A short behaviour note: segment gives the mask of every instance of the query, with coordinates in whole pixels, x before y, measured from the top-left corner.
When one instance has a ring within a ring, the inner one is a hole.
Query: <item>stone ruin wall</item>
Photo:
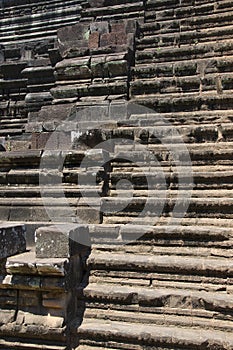
[[[1,222],[0,255],[0,349],[36,350],[159,349],[233,349],[232,326],[232,219],[233,215],[232,196],[232,85],[233,55],[232,24],[232,1],[178,0],[152,0],[138,1],[108,0],[32,2],[1,0],[0,16],[0,134],[4,151],[0,153],[0,218]],[[179,226],[166,226],[173,214],[179,182],[173,159],[166,145],[180,144],[176,133],[170,134],[163,120],[168,121],[179,134],[187,147],[192,162],[193,190],[189,206]],[[50,207],[57,207],[52,221],[44,206],[40,193],[41,178],[48,182],[50,174],[40,165],[54,161],[54,150],[59,150],[58,158],[68,150],[62,169],[58,170],[71,211],[58,199],[59,187],[50,187]],[[159,223],[153,226],[155,214],[153,210],[156,187],[148,178],[154,179],[158,174],[152,154],[156,156],[164,174],[166,198]],[[135,144],[111,144],[108,149],[93,149],[97,144],[114,138],[130,140]],[[127,179],[133,184],[133,199],[127,203],[127,188],[117,188],[118,181]],[[100,162],[103,166],[97,169],[82,168],[82,160],[88,158],[92,165]],[[85,223],[74,228],[66,225],[75,222],[76,217]],[[66,235],[58,230],[53,221],[66,227]],[[149,207],[142,220],[140,215],[148,201]],[[83,177],[91,180],[79,185],[78,180]],[[82,197],[83,192],[90,198],[88,205]],[[96,203],[95,190],[100,194],[101,200]],[[164,141],[153,135],[155,129]],[[145,197],[150,190],[150,201]],[[120,240],[127,244],[119,245]]]

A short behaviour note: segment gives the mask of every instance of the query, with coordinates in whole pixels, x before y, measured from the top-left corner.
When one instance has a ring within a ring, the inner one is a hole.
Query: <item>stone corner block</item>
[[[0,259],[4,259],[11,256],[22,253],[26,251],[26,238],[25,227],[26,226],[18,224],[20,225],[4,224],[6,225],[0,225]]]
[[[36,258],[69,258],[80,253],[83,246],[90,246],[89,229],[87,225],[65,224],[63,225],[59,225],[47,226],[38,228],[35,233],[36,251]]]

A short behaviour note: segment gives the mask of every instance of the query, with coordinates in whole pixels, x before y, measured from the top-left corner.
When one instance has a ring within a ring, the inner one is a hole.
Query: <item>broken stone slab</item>
[[[4,259],[13,255],[14,255],[25,252],[26,250],[26,239],[25,226],[23,225],[2,224],[0,227],[0,259]]]
[[[79,254],[82,246],[90,246],[89,230],[87,225],[69,224],[64,225],[58,225],[43,227],[38,228],[35,233],[36,249],[36,258],[68,258],[74,255]]]

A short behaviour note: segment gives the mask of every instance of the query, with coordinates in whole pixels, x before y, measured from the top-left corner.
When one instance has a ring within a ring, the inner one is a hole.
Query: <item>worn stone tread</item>
[[[168,255],[158,256],[134,254],[124,254],[106,253],[104,254],[94,254],[89,257],[88,262],[91,269],[122,270],[134,271],[169,272],[174,272],[178,273],[179,271],[188,274],[201,275],[206,274],[209,276],[229,277],[233,276],[233,263],[227,259],[216,257],[209,258],[197,257],[170,256]]]
[[[218,346],[220,343],[223,350],[233,346],[233,336],[230,334],[226,334],[226,332],[206,330],[200,330],[192,328],[187,328],[167,327],[155,325],[139,325],[132,323],[114,322],[112,321],[98,320],[98,324],[95,319],[85,319],[83,323],[78,330],[78,334],[86,338],[93,336],[93,334],[101,339],[109,339],[129,341],[130,339],[137,343],[143,342],[155,345],[156,344],[161,346],[170,344],[174,346],[175,344],[192,348],[194,346]]]

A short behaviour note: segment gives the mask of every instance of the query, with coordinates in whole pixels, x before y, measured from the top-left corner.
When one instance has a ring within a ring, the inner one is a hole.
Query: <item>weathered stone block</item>
[[[16,290],[4,289],[0,289],[0,306],[2,309],[7,307],[13,309],[11,308],[17,307],[17,292]]]
[[[118,22],[120,23],[115,23],[111,24],[111,32],[115,32],[117,33],[121,32],[125,32],[125,23],[123,22]]]
[[[33,132],[31,141],[32,149],[44,149],[48,140],[51,135],[51,133],[49,132],[44,132],[42,133],[34,133]],[[57,140],[55,144],[53,144],[56,149],[58,144]],[[51,146],[51,141],[50,144]]]
[[[24,252],[26,250],[26,246],[25,229],[24,225],[20,225],[4,224],[6,225],[1,225],[0,230],[0,259],[3,259],[16,254]]]
[[[42,294],[42,305],[47,308],[56,309],[63,309],[65,310],[68,305],[68,295],[64,293],[51,292],[47,292]]]
[[[53,120],[59,121],[64,120],[68,117],[71,112],[72,108],[73,108],[74,104],[60,104],[58,105],[51,106],[47,107],[42,107],[38,115],[38,120],[36,121],[41,121],[45,122]]]
[[[89,31],[89,25],[81,23],[77,23],[77,24],[70,26],[65,27],[58,30],[58,39],[60,52],[62,56],[63,57],[67,56],[66,55],[69,51],[78,47],[88,47]],[[77,45],[78,40],[79,41],[79,45],[77,47]],[[82,45],[80,45],[80,41],[82,41]]]
[[[54,226],[42,227],[37,229],[35,234],[36,240],[36,254],[37,258],[63,258],[70,257],[79,253],[80,245],[89,245],[89,231],[87,226],[83,225],[76,225],[69,224],[65,225],[58,225]]]
[[[100,34],[98,32],[94,32],[90,34],[89,39],[89,49],[97,49],[99,46],[99,42]]]
[[[89,66],[90,59],[89,57],[87,58],[76,58],[66,59],[56,65],[56,75],[58,80],[62,80],[81,79],[86,79],[91,78],[91,72]]]
[[[5,325],[14,321],[15,315],[15,310],[0,310],[0,326]]]
[[[25,128],[26,132],[29,133],[38,133],[42,132],[43,128],[43,127],[42,123],[38,122],[31,122],[27,124]]]
[[[90,29],[91,33],[96,32],[98,32],[100,34],[109,33],[109,22],[105,21],[101,22],[94,22],[90,24]]]
[[[42,92],[40,93],[30,93],[26,95],[25,102],[28,104],[32,104],[43,103],[51,101],[53,99],[50,93],[51,92]]]
[[[123,45],[127,44],[127,36],[125,32],[117,32],[116,35],[116,44],[119,45]]]
[[[116,33],[104,33],[106,34],[102,34],[100,38],[100,46],[103,47],[108,46],[112,46],[116,45],[117,41],[116,40]]]
[[[122,61],[117,61],[107,62],[106,65],[106,69],[108,69],[109,77],[114,77],[127,76],[129,72],[128,63],[126,60],[120,60]]]
[[[38,292],[25,290],[21,290],[19,291],[18,300],[18,305],[20,308],[25,307],[40,307],[40,295]]]
[[[107,76],[107,71],[104,65],[106,59],[105,56],[99,56],[95,57],[92,57],[91,62],[91,68],[93,76],[93,77],[98,78],[102,78],[106,76]]]
[[[128,119],[128,105],[127,101],[113,101],[115,102],[111,102],[109,110],[109,118],[112,120],[116,120],[116,121],[120,120],[124,120]]]
[[[87,224],[100,224],[101,222],[101,213],[99,208],[95,209],[96,208],[84,207],[79,208],[77,209],[77,213],[78,221],[80,221]]]

